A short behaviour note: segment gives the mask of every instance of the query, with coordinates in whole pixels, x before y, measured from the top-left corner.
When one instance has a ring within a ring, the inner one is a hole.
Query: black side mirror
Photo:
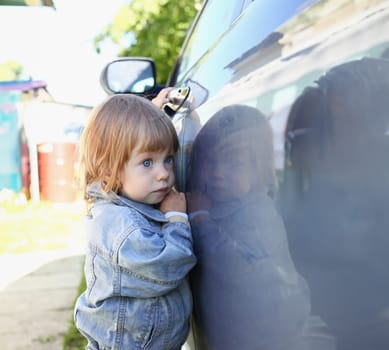
[[[155,65],[152,59],[140,57],[128,57],[126,58],[122,58],[111,62],[106,65],[102,71],[100,77],[100,83],[103,88],[108,94],[129,93],[143,95],[152,92],[156,87],[156,74]]]

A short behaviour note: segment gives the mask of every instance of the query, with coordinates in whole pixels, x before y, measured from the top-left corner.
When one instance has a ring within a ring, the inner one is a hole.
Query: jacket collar
[[[151,205],[139,202],[134,201],[123,196],[115,193],[111,191],[107,193],[101,190],[101,184],[92,184],[87,187],[87,192],[88,196],[93,199],[94,205],[98,203],[105,203],[109,202],[117,205],[129,207],[139,212],[147,218],[155,221],[164,223],[168,221],[163,213],[159,210],[155,208]]]

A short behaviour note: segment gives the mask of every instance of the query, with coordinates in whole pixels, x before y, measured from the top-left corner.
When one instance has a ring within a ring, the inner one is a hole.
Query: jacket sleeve
[[[193,251],[193,244],[190,228],[187,224],[179,222],[169,222],[164,225],[161,230],[156,232],[151,229],[136,228],[128,235],[119,248],[117,258],[117,262],[121,271],[121,294],[137,297],[152,297],[164,294],[180,285],[188,273],[195,264],[196,260]]]

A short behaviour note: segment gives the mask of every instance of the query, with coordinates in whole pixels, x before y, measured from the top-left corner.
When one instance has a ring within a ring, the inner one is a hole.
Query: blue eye
[[[148,168],[149,167],[152,165],[152,160],[148,159],[147,159],[143,161],[143,166]]]
[[[172,156],[168,156],[167,158],[166,156],[165,163],[168,164],[173,164],[174,162],[174,157]]]

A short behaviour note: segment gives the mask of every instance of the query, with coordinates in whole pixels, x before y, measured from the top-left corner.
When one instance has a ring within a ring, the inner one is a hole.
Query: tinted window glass
[[[181,83],[187,78],[196,82],[197,86],[205,87],[208,91],[210,97],[221,87],[236,74],[240,75],[248,73],[247,67],[240,67],[240,62],[255,50],[264,49],[263,55],[256,60],[255,65],[266,63],[275,55],[279,54],[279,47],[277,43],[283,33],[277,33],[277,28],[297,13],[301,7],[307,3],[301,0],[291,0],[287,2],[280,0],[263,0],[249,3],[241,15],[232,23],[227,21],[221,24],[223,28],[223,36],[213,37],[210,22],[201,18],[190,39],[189,44],[183,51],[183,60],[178,69],[177,81]],[[212,19],[220,18],[219,9],[216,5]],[[269,49],[274,51],[269,56]],[[220,2],[216,0],[215,4]]]
[[[184,72],[192,66],[208,49],[221,34],[228,29],[232,22],[239,16],[244,4],[244,0],[232,0],[228,1],[222,0],[208,0],[202,13],[200,19],[191,35],[191,37],[186,46],[185,52],[182,58],[182,62],[180,68],[180,72]]]

